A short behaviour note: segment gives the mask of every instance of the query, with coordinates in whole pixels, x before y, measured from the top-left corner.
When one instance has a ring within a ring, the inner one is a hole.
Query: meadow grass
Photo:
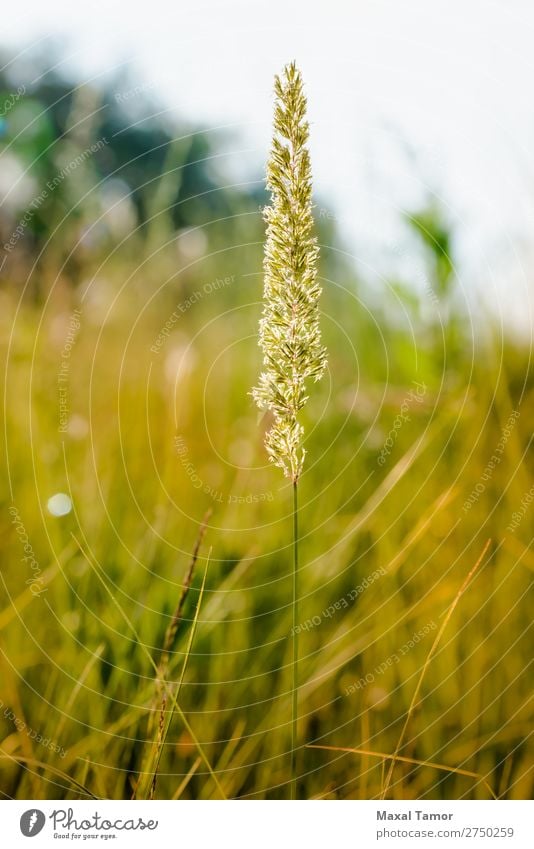
[[[130,289],[105,316],[123,277],[119,264],[98,297],[86,298],[70,366],[69,405],[77,427],[58,435],[57,372],[69,318],[80,297],[57,286],[45,305],[23,304],[17,316],[6,384],[6,461],[2,517],[0,787],[4,796],[23,798],[132,798],[153,736],[147,732],[159,661],[205,510],[213,510],[168,664],[168,686],[182,688],[158,757],[157,798],[285,798],[288,790],[291,737],[291,488],[266,461],[249,390],[258,372],[257,334],[260,245],[236,275],[235,285],[193,305],[157,356],[150,352],[170,300],[161,292],[148,307],[142,288]],[[528,515],[513,532],[506,530],[531,481],[530,444],[534,421],[528,351],[515,344],[478,339],[444,369],[438,334],[424,329],[416,341],[400,327],[376,323],[359,308],[352,289],[324,279],[324,338],[329,350],[329,373],[309,402],[304,415],[309,460],[300,481],[301,553],[299,618],[307,626],[300,631],[299,792],[306,798],[377,798],[384,792],[391,757],[396,757],[387,792],[391,798],[489,798],[525,798],[531,793],[530,588],[534,564]],[[40,568],[42,595],[32,595],[28,568],[8,510],[15,505]],[[493,543],[473,581],[463,594],[427,668],[425,662],[445,614],[489,537]],[[421,403],[413,400],[383,466],[376,462],[414,380],[427,387]],[[497,464],[471,508],[463,506],[480,481],[514,409],[520,411]],[[191,286],[236,272],[234,255],[202,262]],[[60,490],[71,494],[74,511],[61,519],[47,514],[46,499]],[[5,356],[17,298],[4,292],[1,339]],[[200,609],[198,603],[208,554],[209,566]],[[396,753],[410,704],[410,724]],[[422,669],[426,671],[415,706],[413,701]]]

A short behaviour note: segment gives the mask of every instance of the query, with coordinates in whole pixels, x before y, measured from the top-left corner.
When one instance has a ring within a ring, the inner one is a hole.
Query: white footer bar
[[[121,801],[84,801],[5,801],[1,803],[1,845],[6,847],[31,846],[36,848],[71,844],[126,847],[191,847],[195,849],[307,849],[335,847],[339,849],[367,849],[371,847],[387,847],[432,849],[442,847],[498,847],[502,849],[530,849],[534,848],[533,802],[469,802],[465,801],[435,802],[316,801],[176,801],[133,802]]]

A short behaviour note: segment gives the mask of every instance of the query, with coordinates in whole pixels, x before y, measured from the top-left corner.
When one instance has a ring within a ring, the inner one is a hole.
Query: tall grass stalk
[[[298,721],[298,660],[299,656],[298,641],[298,602],[299,598],[298,585],[298,540],[298,489],[297,480],[293,484],[293,583],[292,606],[292,629],[293,641],[292,664],[292,720],[291,743],[291,798],[295,799],[297,795],[296,764],[297,733]]]
[[[142,641],[137,630],[124,609],[110,589],[100,572],[101,567],[93,557],[90,551],[86,551],[72,532],[70,533],[80,551],[92,569],[104,589],[134,636],[136,643],[142,650],[156,675],[157,687],[160,683],[160,668],[156,663],[148,649]],[[163,681],[167,696],[172,700],[172,711],[177,713],[190,736],[216,787],[222,798],[227,798],[212,766],[183,711],[177,699],[177,692],[173,692],[167,681]],[[193,625],[195,625],[200,608],[205,580],[206,572],[197,604],[197,608]],[[192,640],[191,634],[184,662],[186,665],[189,656]],[[139,798],[139,780],[133,792],[133,799]],[[181,672],[185,674],[185,664]],[[152,773],[150,778],[152,787]],[[180,681],[178,689],[182,686]]]
[[[263,353],[263,369],[253,395],[259,408],[271,411],[274,420],[264,440],[270,460],[292,481],[293,491],[292,701],[291,736],[291,797],[296,798],[297,707],[298,703],[298,482],[302,471],[305,453],[302,443],[304,429],[297,416],[307,402],[306,385],[309,379],[320,380],[326,367],[326,352],[321,342],[318,302],[321,292],[317,279],[318,244],[313,234],[311,165],[308,147],[309,127],[306,117],[306,104],[301,75],[292,62],[285,67],[282,77],[275,76],[274,130],[270,157],[267,166],[267,187],[271,192],[271,205],[264,210],[267,232],[264,257],[264,306],[259,328],[259,343]]]
[[[141,799],[154,798],[160,760],[174,713],[178,710],[178,702],[196,630],[205,585],[207,570],[207,562],[192,624],[189,634],[186,650],[178,683],[174,686],[169,679],[169,671],[170,657],[174,647],[179,626],[182,622],[185,604],[190,591],[201,545],[205,535],[211,511],[208,509],[202,521],[179,599],[170,623],[165,634],[161,658],[157,669],[155,698],[148,728],[148,737],[152,736],[133,796]],[[159,719],[156,727],[155,718],[159,713]]]

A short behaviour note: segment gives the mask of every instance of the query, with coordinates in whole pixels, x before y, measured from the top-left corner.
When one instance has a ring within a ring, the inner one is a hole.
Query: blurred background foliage
[[[33,53],[0,73],[0,134],[1,349],[5,360],[5,472],[1,493],[2,577],[0,615],[0,792],[7,798],[74,798],[83,794],[71,778],[99,797],[130,798],[143,758],[155,681],[147,653],[157,661],[204,513],[213,510],[170,667],[178,680],[205,565],[207,585],[180,702],[221,785],[217,788],[186,725],[175,715],[162,760],[156,796],[194,798],[286,796],[289,773],[290,492],[283,478],[264,461],[263,428],[248,394],[261,365],[256,340],[262,285],[264,179],[237,184],[224,165],[234,139],[221,132],[177,124],[140,83],[120,77],[105,85],[72,85]],[[527,741],[531,719],[529,590],[534,562],[530,545],[531,516],[507,530],[532,481],[533,388],[529,345],[505,335],[489,314],[468,315],[459,305],[454,264],[454,234],[444,212],[431,201],[404,217],[421,273],[413,282],[395,273],[377,289],[357,275],[349,248],[337,236],[335,215],[317,214],[323,287],[323,332],[329,351],[329,376],[314,391],[306,413],[308,464],[302,480],[302,620],[319,616],[321,623],[302,633],[301,741],[392,753],[431,641],[428,635],[382,673],[376,669],[430,623],[438,624],[489,537],[493,545],[480,573],[462,599],[427,676],[402,754],[474,772],[480,778],[397,764],[391,794],[397,798],[487,798],[483,777],[503,799],[529,796],[532,756]],[[384,781],[384,764],[377,756],[302,750],[300,795],[337,798],[377,797]],[[31,593],[28,566],[7,508],[16,507],[39,567],[40,596]],[[513,409],[520,413],[496,466],[469,509],[462,507],[483,476]],[[62,518],[49,514],[46,500],[56,492],[69,493],[74,509]],[[66,425],[60,418],[60,369],[64,363],[68,378]],[[386,573],[353,599],[353,591],[378,568]],[[370,672],[373,682],[348,695],[351,685]],[[321,613],[344,597],[351,601],[329,617]]]

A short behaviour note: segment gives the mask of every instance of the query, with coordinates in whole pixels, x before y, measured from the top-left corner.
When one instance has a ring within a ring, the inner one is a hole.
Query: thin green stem
[[[291,800],[297,799],[297,776],[296,769],[297,739],[298,703],[298,602],[298,513],[297,480],[294,480],[293,485],[293,582],[292,605],[292,633],[293,637],[292,672],[292,716],[291,739]]]

